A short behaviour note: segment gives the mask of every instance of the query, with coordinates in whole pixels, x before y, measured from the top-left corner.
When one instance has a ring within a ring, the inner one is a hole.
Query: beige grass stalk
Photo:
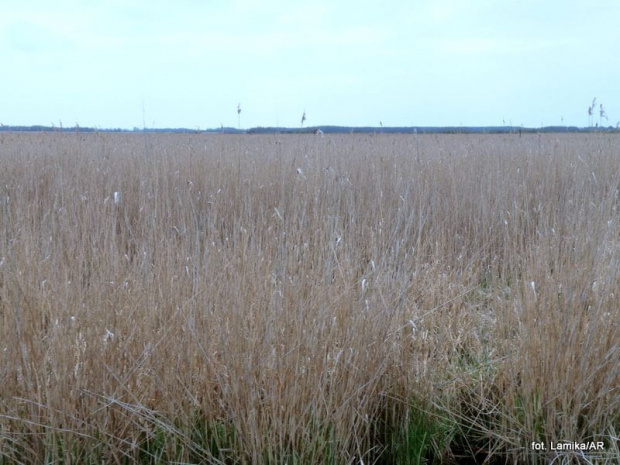
[[[617,135],[390,135],[268,136],[150,135],[148,158],[141,134],[13,134],[2,134],[0,153],[1,240],[0,245],[0,460],[34,462],[46,460],[122,462],[229,461],[244,463],[361,463],[370,463],[396,450],[394,430],[405,431],[415,414],[412,405],[425,410],[434,421],[431,454],[444,461],[470,457],[545,463],[554,459],[579,460],[576,455],[531,451],[531,441],[604,440],[607,448],[585,458],[613,464],[620,413],[618,362],[618,219],[619,154]]]

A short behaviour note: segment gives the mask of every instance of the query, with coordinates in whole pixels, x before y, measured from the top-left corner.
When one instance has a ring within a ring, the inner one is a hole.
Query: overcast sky
[[[308,119],[303,125],[396,126],[477,125],[588,125],[588,107],[597,97],[596,124],[601,102],[609,118],[601,124],[615,126],[620,120],[620,2],[616,0],[525,0],[499,1],[465,0],[382,1],[292,0],[81,0],[24,0],[0,5],[0,122],[7,125],[64,124],[108,128],[163,127],[212,128],[221,126],[241,127],[272,126],[299,127],[304,110]]]

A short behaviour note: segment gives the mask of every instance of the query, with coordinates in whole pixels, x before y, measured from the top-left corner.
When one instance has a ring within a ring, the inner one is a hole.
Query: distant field
[[[361,464],[478,463],[616,463],[620,454],[620,134],[419,135],[221,135],[0,133],[0,463],[152,463]],[[590,450],[576,450],[575,441]]]

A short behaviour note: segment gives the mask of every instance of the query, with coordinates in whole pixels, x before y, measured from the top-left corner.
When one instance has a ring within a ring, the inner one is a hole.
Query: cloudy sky
[[[0,122],[8,125],[61,124],[108,128],[161,127],[213,128],[223,126],[299,126],[304,110],[308,118],[304,125],[395,126],[472,125],[589,125],[587,107],[597,98],[596,124],[602,102],[609,119],[600,123],[615,126],[620,120],[620,62],[618,58],[620,3],[616,0],[522,0],[500,1],[470,0],[303,0],[80,0],[27,0],[0,5]],[[242,110],[239,121],[236,107],[240,102]]]

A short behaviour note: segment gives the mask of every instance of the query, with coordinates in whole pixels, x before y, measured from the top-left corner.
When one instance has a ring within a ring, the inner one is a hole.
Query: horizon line
[[[320,131],[324,134],[357,133],[371,133],[375,134],[386,133],[420,134],[429,133],[510,133],[563,132],[613,132],[620,131],[619,125],[614,126],[590,126],[584,127],[576,126],[556,125],[536,127],[505,125],[475,126],[456,126],[452,125],[440,126],[358,126],[324,125],[301,127],[258,126],[245,129],[222,126],[218,128],[200,128],[172,127],[150,128],[146,127],[120,128],[83,127],[78,124],[74,126],[18,125],[10,125],[0,124],[0,132],[52,132],[71,133],[112,132],[135,133],[179,133],[238,134],[310,134]]]

